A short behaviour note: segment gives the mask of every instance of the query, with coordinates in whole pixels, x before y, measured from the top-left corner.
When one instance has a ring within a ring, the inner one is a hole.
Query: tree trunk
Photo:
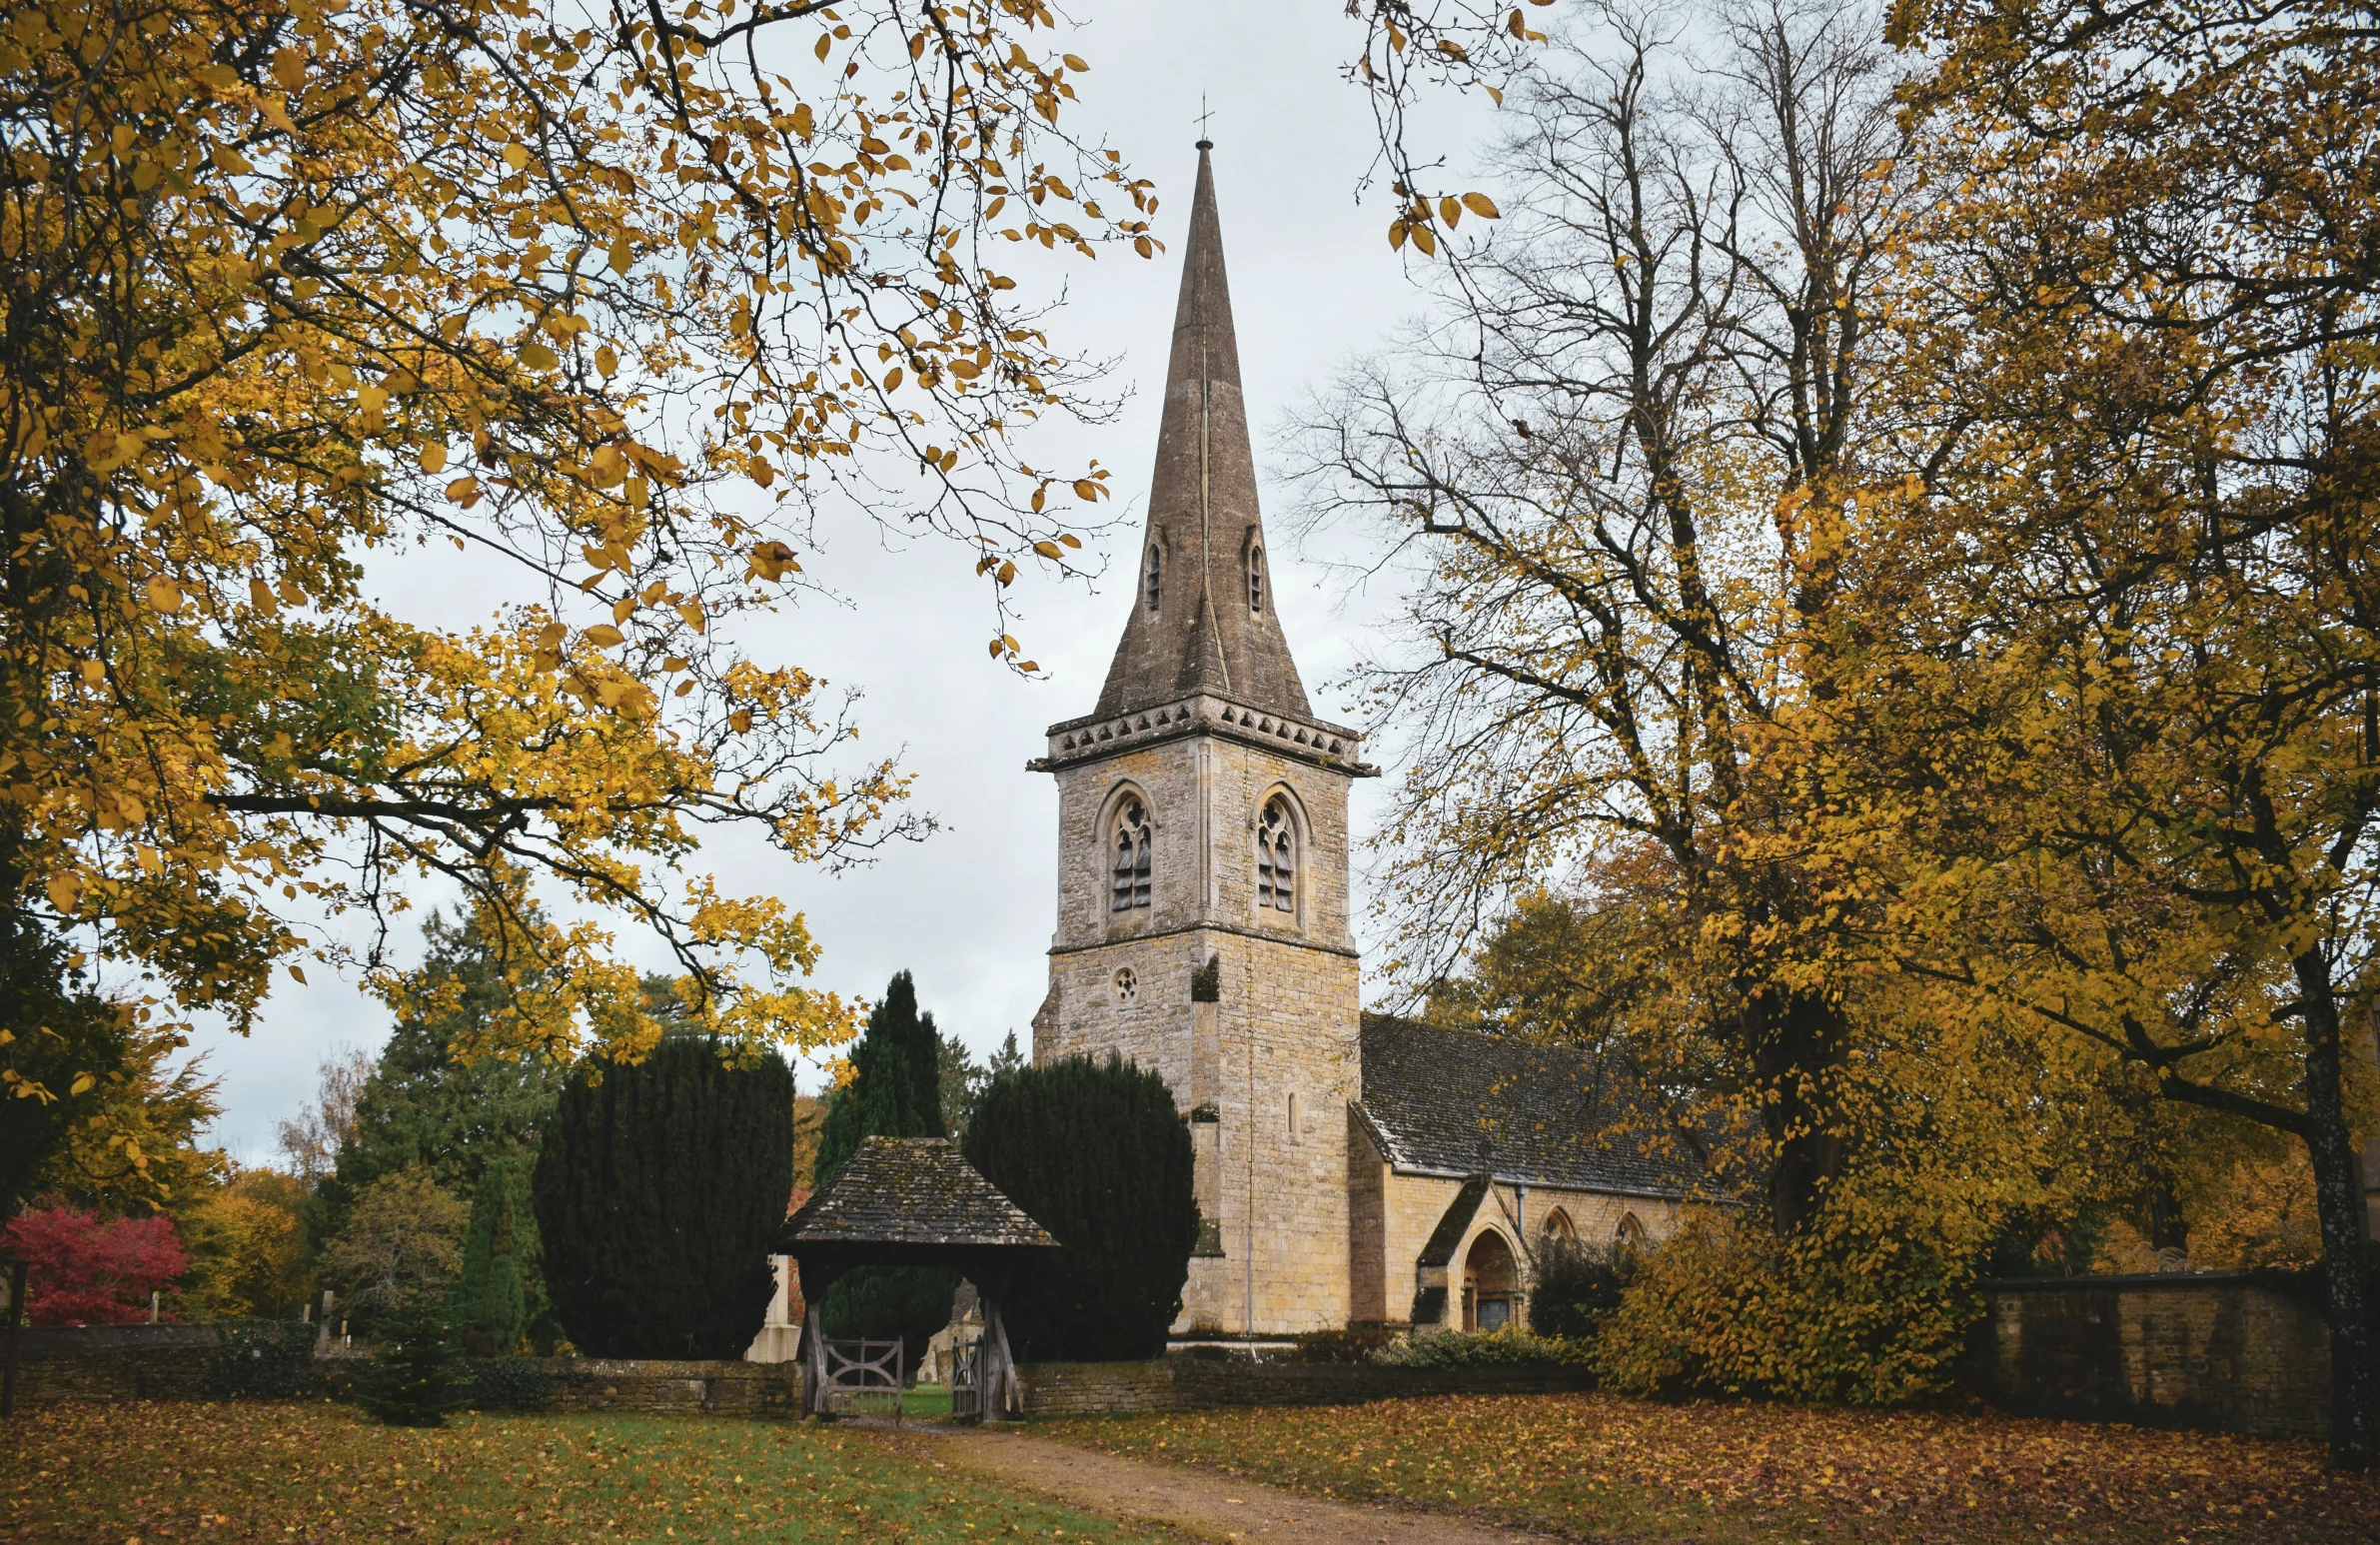
[[[2310,950],[2294,962],[2304,1005],[2306,1140],[2312,1165],[2323,1248],[2326,1311],[2331,1357],[2331,1463],[2338,1468],[2369,1469],[2380,1455],[2380,1420],[2376,1420],[2375,1395],[2380,1393],[2380,1369],[2376,1369],[2371,1281],[2367,1263],[2369,1230],[2358,1165],[2344,1109],[2342,1053],[2338,1007],[2327,959]]]
[[[1774,1226],[1781,1235],[1795,1233],[1818,1211],[1823,1187],[1837,1173],[1846,1154],[1830,1085],[1846,1040],[1841,1014],[1833,1004],[1815,994],[1763,992],[1748,1013],[1756,1040],[1754,1062],[1761,1084],[1765,1128],[1775,1153],[1768,1190]]]

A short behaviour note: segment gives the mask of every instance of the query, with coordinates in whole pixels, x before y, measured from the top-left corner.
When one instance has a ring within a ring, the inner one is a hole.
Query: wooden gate
[[[896,1339],[885,1341],[857,1340],[822,1340],[826,1378],[822,1410],[837,1415],[874,1411],[900,1421],[905,1370],[903,1341]]]
[[[951,1415],[954,1420],[980,1421],[983,1415],[983,1343],[980,1337],[953,1340],[950,1350],[951,1368],[950,1381]]]

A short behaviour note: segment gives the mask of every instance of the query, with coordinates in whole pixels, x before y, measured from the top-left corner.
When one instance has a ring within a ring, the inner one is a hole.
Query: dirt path
[[[1321,1545],[1524,1545],[1547,1537],[1491,1527],[1453,1516],[1323,1501],[1197,1469],[1129,1460],[1019,1433],[965,1429],[871,1433],[930,1463],[964,1470],[985,1479],[1044,1494],[1106,1516],[1151,1522],[1207,1538]]]

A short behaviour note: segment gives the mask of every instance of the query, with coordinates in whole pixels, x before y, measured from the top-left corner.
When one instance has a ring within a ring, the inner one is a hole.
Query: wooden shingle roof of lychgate
[[[796,1255],[807,1249],[878,1246],[985,1248],[1055,1248],[1059,1242],[970,1165],[948,1139],[866,1137],[836,1175],[787,1218],[779,1250]]]

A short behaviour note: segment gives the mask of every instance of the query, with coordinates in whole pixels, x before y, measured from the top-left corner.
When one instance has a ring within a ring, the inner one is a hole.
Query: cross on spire
[[[1196,120],[1200,126],[1200,137],[1196,147],[1203,150],[1211,148],[1211,138],[1207,127],[1212,114],[1208,107],[1206,94],[1202,91],[1201,102],[1202,110]]]

